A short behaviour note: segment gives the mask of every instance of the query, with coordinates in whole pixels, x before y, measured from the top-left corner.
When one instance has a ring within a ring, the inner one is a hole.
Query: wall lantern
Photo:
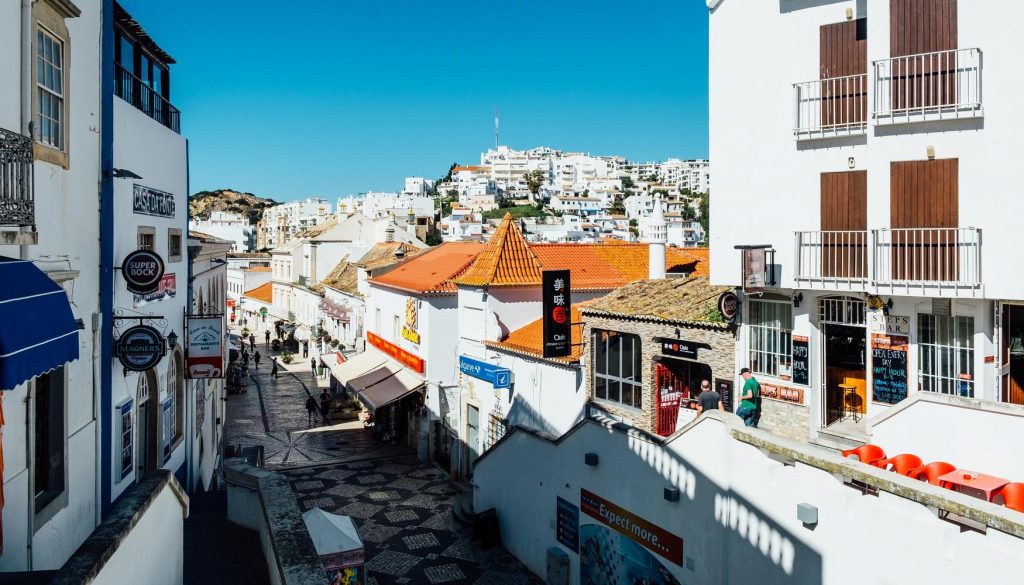
[[[168,349],[173,351],[176,346],[178,336],[172,330],[167,336]]]
[[[794,308],[795,307],[799,307],[803,299],[803,296],[801,292],[797,292],[792,298]]]
[[[809,528],[815,526],[818,522],[818,507],[805,503],[800,503],[797,507],[797,517],[804,525],[804,526]]]

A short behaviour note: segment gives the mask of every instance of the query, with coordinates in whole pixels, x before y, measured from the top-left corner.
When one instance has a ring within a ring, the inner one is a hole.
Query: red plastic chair
[[[995,494],[995,497],[1002,496],[1004,506],[1019,512],[1024,512],[1024,483],[1017,482],[1013,482],[1004,486],[1000,491]]]
[[[907,475],[914,470],[920,469],[924,464],[920,457],[912,454],[901,454],[894,457],[882,460],[877,463],[878,467],[895,472],[901,475]],[[893,467],[890,469],[890,465]]]
[[[923,480],[933,485],[941,487],[947,488],[950,486],[945,482],[940,482],[938,478],[943,475],[957,469],[955,466],[946,462],[933,462],[918,468],[910,470],[907,475],[913,479]]]
[[[855,454],[861,462],[877,467],[882,460],[885,460],[886,456],[883,449],[875,445],[866,444],[853,449],[842,451],[842,456],[845,458]]]

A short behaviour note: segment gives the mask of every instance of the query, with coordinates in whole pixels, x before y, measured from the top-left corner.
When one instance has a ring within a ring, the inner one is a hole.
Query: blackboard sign
[[[574,552],[579,554],[579,508],[561,497],[557,497],[557,505],[556,509],[557,517],[557,540],[562,544]]]
[[[733,381],[719,378],[715,378],[715,389],[720,396],[724,409],[728,412],[733,412]]]
[[[808,344],[809,340],[807,336],[792,336],[792,381],[797,384],[804,385],[809,385],[809,370],[808,368],[809,354]]]
[[[896,404],[907,397],[907,356],[909,344],[909,338],[904,336],[894,336],[874,334],[872,338],[872,365],[873,369],[872,400],[881,403]]]

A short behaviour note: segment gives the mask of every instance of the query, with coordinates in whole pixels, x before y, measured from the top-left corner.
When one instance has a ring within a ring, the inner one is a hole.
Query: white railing
[[[820,283],[841,284],[865,284],[868,280],[868,262],[870,255],[868,244],[868,231],[799,231],[795,233],[796,247],[796,264],[795,279],[809,284]]]
[[[867,126],[867,74],[816,80],[793,84],[795,101],[795,117],[794,136],[799,140],[804,140],[840,136],[865,134]]]
[[[978,48],[957,49],[885,59],[874,62],[874,117],[878,123],[895,124],[922,121],[979,117],[983,116],[981,83],[982,53]]]
[[[881,229],[872,231],[873,265],[874,282],[880,286],[933,287],[978,289],[981,285],[981,229],[972,227],[955,228],[925,228]]]

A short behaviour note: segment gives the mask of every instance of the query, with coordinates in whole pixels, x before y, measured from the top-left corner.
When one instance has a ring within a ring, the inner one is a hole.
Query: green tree
[[[610,210],[612,214],[619,214],[617,215],[625,214],[624,199],[623,193],[616,193],[613,199],[612,205]]]
[[[435,246],[439,245],[444,242],[442,237],[438,231],[435,231],[427,235],[425,243],[429,246]]]
[[[710,215],[709,208],[709,195],[706,193],[700,195],[699,212],[699,221],[704,233],[704,243],[709,242],[710,238],[709,219]]]
[[[632,179],[629,175],[623,175],[618,178],[620,178],[623,189],[635,189],[636,185]]]
[[[539,169],[535,169],[527,172],[524,177],[526,181],[529,191],[535,196],[539,194],[539,192],[545,181],[545,174]]]

